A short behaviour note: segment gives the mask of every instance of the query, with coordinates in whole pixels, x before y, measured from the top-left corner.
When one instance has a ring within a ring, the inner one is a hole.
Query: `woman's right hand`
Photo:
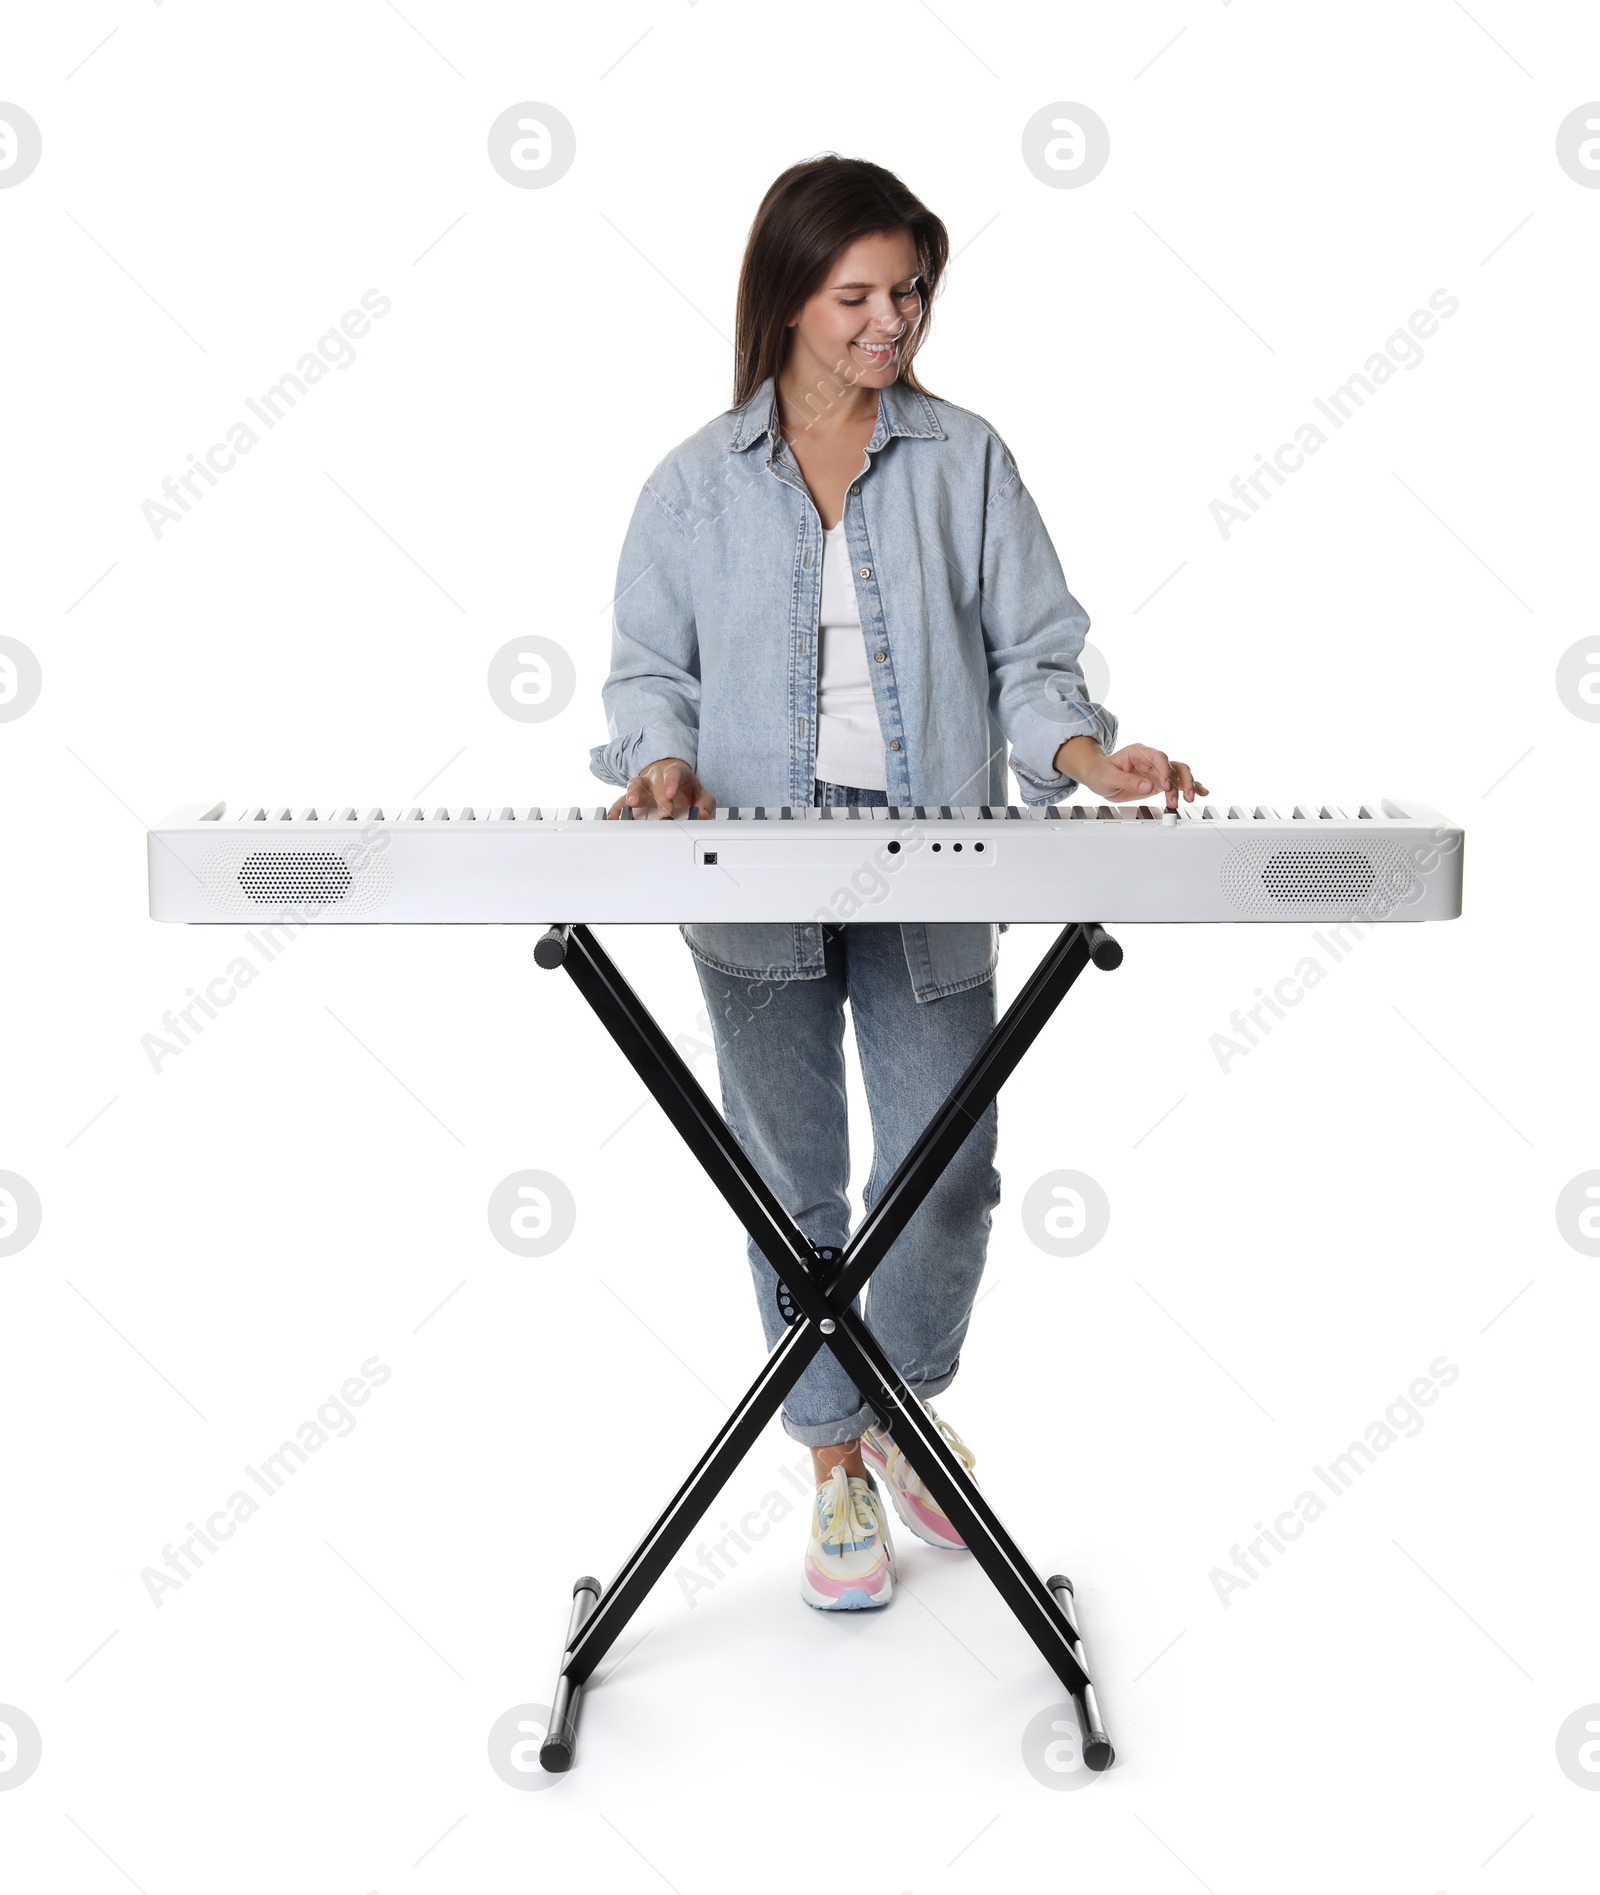
[[[684,815],[691,806],[698,807],[702,818],[711,817],[716,801],[701,784],[691,766],[681,758],[666,758],[650,763],[632,778],[625,793],[607,811],[607,819],[619,819],[625,806],[632,807],[636,817],[654,814],[664,818],[676,818]]]

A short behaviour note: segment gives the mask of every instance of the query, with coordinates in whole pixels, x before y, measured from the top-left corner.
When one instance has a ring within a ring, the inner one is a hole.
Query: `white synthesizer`
[[[1185,804],[1174,814],[1149,804],[883,808],[717,808],[712,817],[606,819],[604,807],[499,808],[184,806],[148,832],[150,911],[155,920],[210,924],[253,920],[322,923],[655,923],[811,921],[1206,922],[1293,920],[1416,921],[1455,918],[1461,909],[1463,831],[1427,803],[1385,800],[1348,807]]]

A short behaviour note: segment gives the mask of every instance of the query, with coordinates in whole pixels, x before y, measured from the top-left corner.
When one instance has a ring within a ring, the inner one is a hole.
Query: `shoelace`
[[[821,1519],[819,1538],[824,1545],[839,1548],[869,1540],[878,1528],[867,1494],[858,1495],[849,1483],[849,1478],[842,1465],[836,1465],[832,1474],[832,1485],[819,1493],[819,1512]]]
[[[970,1474],[975,1466],[975,1456],[943,1416],[930,1416],[944,1440],[962,1464],[964,1471]],[[905,1458],[898,1446],[888,1435],[882,1435],[888,1446],[886,1461],[887,1478],[895,1480],[897,1467]],[[907,1462],[902,1486],[914,1481],[925,1494],[927,1489]]]

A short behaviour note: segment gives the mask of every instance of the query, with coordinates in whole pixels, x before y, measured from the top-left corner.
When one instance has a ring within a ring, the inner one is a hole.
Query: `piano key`
[[[296,819],[300,823],[312,823],[318,820],[316,808],[308,806],[300,811]]]

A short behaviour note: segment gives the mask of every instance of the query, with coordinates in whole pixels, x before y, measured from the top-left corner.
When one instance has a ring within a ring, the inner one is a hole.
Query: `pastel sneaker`
[[[886,1431],[870,1427],[861,1438],[862,1459],[882,1476],[897,1514],[912,1533],[927,1543],[949,1550],[963,1550],[967,1544]],[[921,1405],[969,1476],[972,1472],[976,1458],[948,1422],[938,1417],[930,1403]]]
[[[879,1608],[892,1599],[895,1570],[893,1550],[880,1500],[872,1480],[848,1475],[842,1465],[834,1466],[829,1481],[817,1489],[811,1537],[802,1569],[802,1598],[819,1610],[837,1611]]]

